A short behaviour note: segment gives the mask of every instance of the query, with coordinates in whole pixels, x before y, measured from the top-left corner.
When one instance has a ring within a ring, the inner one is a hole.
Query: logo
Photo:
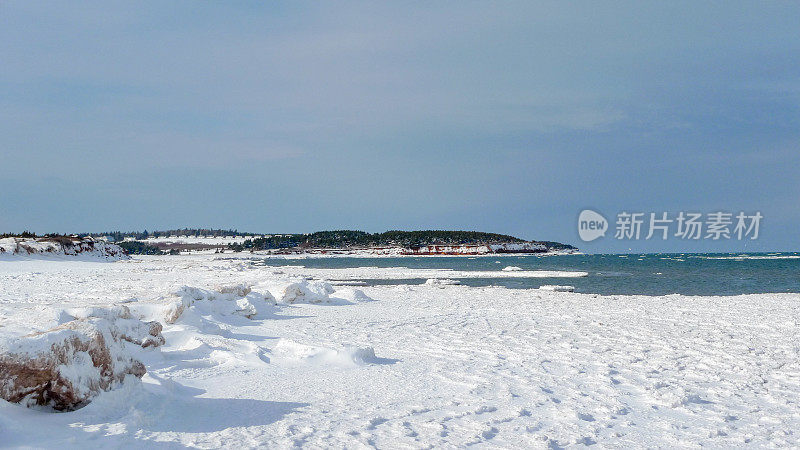
[[[608,221],[600,214],[592,210],[588,209],[581,211],[578,220],[578,231],[580,239],[586,242],[592,241],[600,237],[603,237],[608,229]]]
[[[753,214],[748,214],[742,211],[735,215],[731,212],[717,211],[705,214],[681,211],[676,214],[665,212],[655,213],[633,212],[621,211],[616,218],[614,239],[621,240],[657,239],[666,240],[671,237],[686,240],[708,239],[713,240],[729,240],[758,239],[760,224],[764,216],[758,210]],[[609,227],[608,221],[600,213],[587,209],[580,212],[578,220],[578,234],[583,241],[588,242],[604,237]]]

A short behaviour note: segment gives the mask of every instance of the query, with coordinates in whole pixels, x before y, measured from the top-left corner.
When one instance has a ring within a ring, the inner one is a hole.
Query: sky
[[[588,252],[691,251],[799,251],[800,240],[800,2],[299,2],[73,2],[1,1],[0,14],[0,231],[71,232],[210,227],[269,233],[308,232],[319,230],[460,229],[506,233],[529,239],[568,242]],[[610,233],[594,242],[581,242],[577,232],[577,215],[586,208],[600,212],[613,226],[618,212],[762,212],[758,240],[618,240]]]

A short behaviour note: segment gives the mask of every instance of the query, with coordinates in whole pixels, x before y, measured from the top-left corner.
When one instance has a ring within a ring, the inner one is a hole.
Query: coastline
[[[252,256],[257,257],[266,257],[280,259],[303,259],[326,258],[439,258],[444,257],[477,258],[535,256],[541,256],[582,255],[583,253],[575,251],[532,252],[528,253],[497,253],[475,254],[416,254],[394,253],[381,253],[366,251],[333,251],[326,253],[322,253],[314,251],[299,253],[275,253],[268,250],[261,250],[253,252],[233,252],[227,251],[221,254],[215,254],[213,251],[193,252],[186,255],[205,255],[214,254],[221,257],[235,256],[240,255],[245,258]]]

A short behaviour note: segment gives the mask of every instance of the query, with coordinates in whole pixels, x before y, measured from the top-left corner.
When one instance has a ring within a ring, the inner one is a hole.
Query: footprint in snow
[[[482,406],[475,411],[475,414],[479,414],[478,415],[486,413],[498,411],[496,407],[486,406]]]
[[[382,424],[388,421],[388,419],[382,417],[378,417],[370,420],[369,424],[367,428],[368,429],[373,430],[377,428],[377,426]]]
[[[486,430],[485,430],[481,433],[481,437],[486,440],[489,440],[494,438],[499,432],[499,430],[495,427],[491,427],[490,429]]]

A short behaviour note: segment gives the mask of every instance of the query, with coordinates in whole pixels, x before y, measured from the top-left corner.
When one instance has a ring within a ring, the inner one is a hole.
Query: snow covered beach
[[[242,259],[217,259],[212,255],[145,257],[113,262],[19,260],[0,262],[0,340],[10,340],[60,324],[66,311],[87,307],[126,306],[134,316],[163,323],[164,346],[130,349],[148,370],[141,379],[129,376],[113,390],[99,394],[84,408],[62,414],[0,401],[0,446],[67,447],[148,445],[214,447],[460,447],[475,443],[490,447],[564,447],[597,444],[609,447],[652,446],[795,446],[800,444],[800,360],[797,329],[800,312],[799,294],[763,294],[726,297],[652,296],[605,296],[533,289],[478,288],[441,283],[364,287],[331,286],[324,280],[393,277],[405,269],[313,269],[297,266],[267,267]],[[417,276],[444,280],[455,278],[452,270],[417,270]],[[183,313],[170,324],[166,315],[174,305],[185,305]],[[532,271],[497,271],[500,275],[531,276]],[[567,285],[577,272],[562,274]]]

